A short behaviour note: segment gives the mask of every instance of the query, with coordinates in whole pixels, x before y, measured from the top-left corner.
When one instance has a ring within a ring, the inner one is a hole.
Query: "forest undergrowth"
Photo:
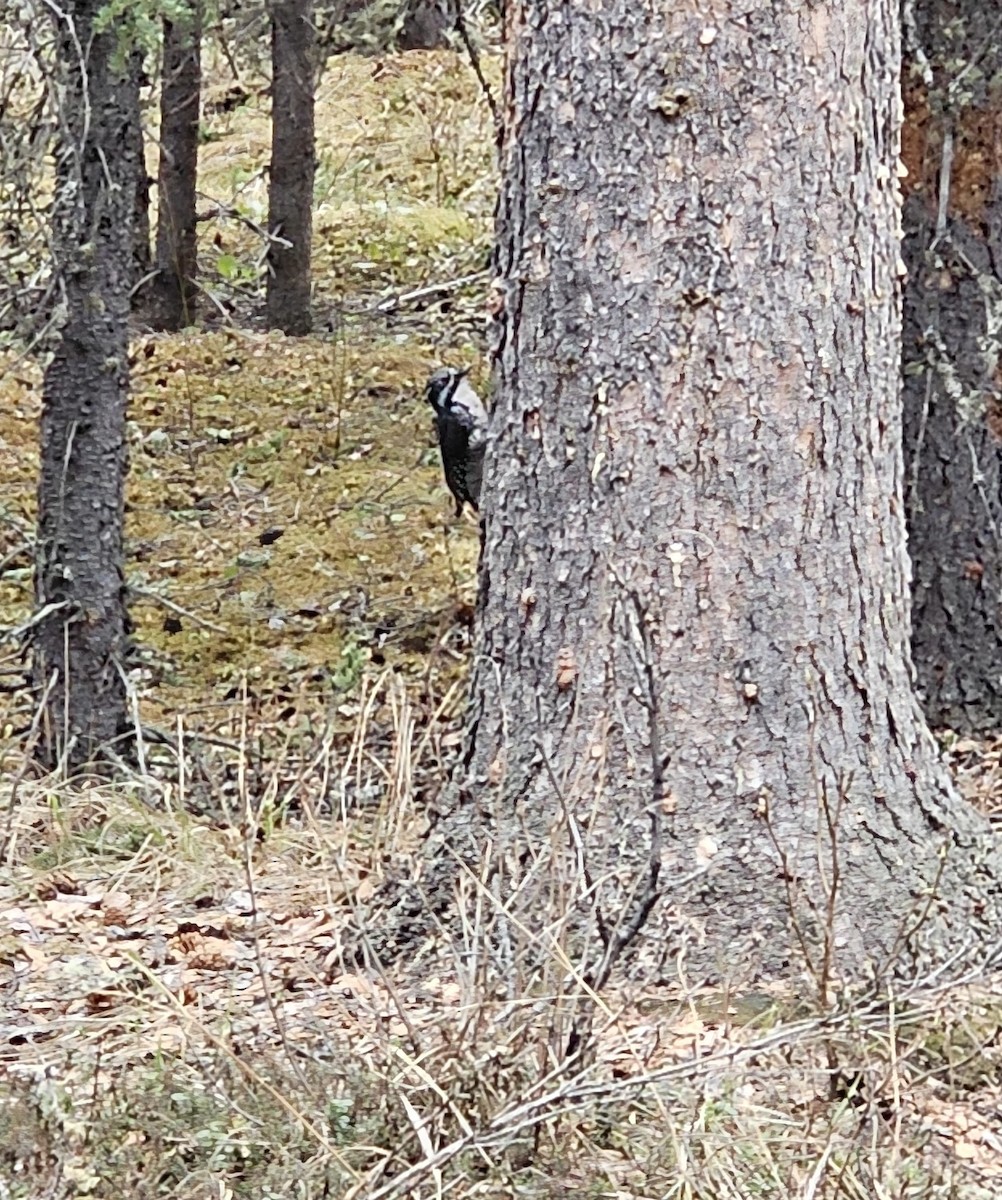
[[[252,89],[239,107],[222,103],[232,84],[217,65],[207,94],[200,187],[203,324],[176,336],[134,331],[127,542],[136,649],[129,667],[138,756],[119,781],[69,785],[37,774],[29,755],[35,712],[25,687],[22,628],[29,617],[40,366],[8,346],[0,376],[0,972],[0,1200],[52,1197],[511,1197],[994,1197],[1002,1175],[998,1112],[1002,1002],[986,976],[922,979],[897,995],[836,992],[807,969],[788,989],[702,988],[678,961],[673,977],[618,984],[595,996],[565,954],[558,927],[531,932],[548,948],[546,976],[493,980],[479,952],[478,912],[493,901],[481,878],[460,878],[471,917],[459,943],[440,935],[407,962],[362,970],[351,953],[354,916],[387,875],[414,872],[428,818],[460,745],[475,588],[476,524],[453,520],[421,387],[435,364],[459,362],[485,384],[483,335],[495,180],[491,115],[463,57],[438,53],[331,60],[319,91],[316,248],[318,334],[293,341],[257,328],[268,140],[266,97]],[[961,788],[990,813],[1000,806],[999,746],[947,739]],[[568,1063],[561,1052],[586,1013],[590,1054]]]

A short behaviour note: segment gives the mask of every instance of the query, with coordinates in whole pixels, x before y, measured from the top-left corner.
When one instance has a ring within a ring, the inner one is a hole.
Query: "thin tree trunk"
[[[1000,370],[1002,282],[1002,29],[995,11],[973,1],[919,0],[905,8],[910,49],[904,77],[907,109],[903,153],[906,166],[903,255],[909,274],[905,293],[903,357],[907,510],[914,582],[912,642],[918,681],[930,721],[970,733],[1002,727],[1002,463],[1002,376]]]
[[[95,31],[103,0],[76,0],[58,20],[58,44],[64,91],[53,215],[56,271],[61,280],[66,309],[65,326],[44,379],[41,427],[41,471],[39,484],[33,679],[44,708],[40,753],[46,764],[76,767],[92,762],[125,726],[125,689],[121,668],[127,630],[122,563],[123,496],[127,465],[125,419],[128,382],[127,325],[132,274],[135,156],[129,133],[132,116],[130,80],[115,73],[116,33]]]
[[[899,29],[896,0],[704,4],[689,0],[601,0],[587,5],[528,0],[510,4],[500,239],[503,299],[496,364],[496,403],[482,503],[485,526],[469,741],[456,805],[437,820],[420,889],[435,904],[452,903],[457,854],[492,893],[487,940],[503,969],[525,972],[556,959],[595,982],[635,937],[636,969],[689,978],[810,973],[825,992],[835,976],[881,969],[907,945],[909,970],[942,956],[962,939],[992,936],[999,902],[996,843],[985,823],[955,796],[910,685],[908,576],[902,497],[898,240]],[[421,914],[401,902],[397,929],[421,930]]]
[[[311,254],[313,187],[315,169],[314,106],[315,34],[312,0],[277,0],[272,5],[272,151],[269,194],[269,230],[282,241],[272,242],[268,252],[267,325],[293,335],[304,335],[312,329],[310,258]]]
[[[191,0],[189,19],[181,22],[164,21],[159,175],[158,180],[159,203],[156,246],[157,274],[154,287],[155,323],[159,329],[176,330],[194,322],[197,267],[196,193],[201,80],[201,0]]]
[[[131,114],[129,131],[130,151],[137,165],[135,183],[133,229],[133,289],[133,310],[145,308],[148,287],[142,284],[151,278],[153,263],[151,247],[150,196],[151,179],[146,167],[141,96],[141,88],[145,81],[142,53],[134,50],[130,66],[129,99]]]
[[[437,49],[447,45],[447,34],[452,25],[452,18],[448,9],[455,0],[409,0],[397,40],[398,49],[405,51]]]

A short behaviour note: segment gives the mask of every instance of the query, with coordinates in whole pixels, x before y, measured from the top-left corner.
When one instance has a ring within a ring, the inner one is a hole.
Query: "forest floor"
[[[495,181],[491,117],[467,61],[447,53],[330,60],[319,91],[316,244],[318,334],[301,340],[259,332],[260,245],[251,225],[265,222],[268,130],[264,81],[233,106],[233,84],[217,70],[206,98],[200,183],[201,261],[206,292],[200,325],[178,336],[134,334],[127,564],[137,649],[131,677],[144,761],[132,780],[74,790],[36,775],[24,750],[33,716],[16,639],[2,643],[0,714],[0,1200],[75,1197],[485,1197],[995,1197],[1002,1188],[1001,1003],[984,978],[924,982],[895,998],[828,999],[820,980],[800,980],[798,994],[637,985],[592,997],[555,954],[551,993],[486,995],[468,958],[435,950],[384,972],[362,971],[345,955],[353,915],[388,873],[411,870],[424,832],[423,815],[459,746],[478,542],[475,525],[453,520],[421,387],[435,364],[463,363],[484,383],[484,306]],[[0,628],[10,633],[29,617],[40,366],[11,353],[0,371]],[[999,746],[951,742],[958,782],[972,801],[997,811],[1002,793]],[[584,1068],[562,1070],[555,1054],[584,1008],[593,1011],[594,1055]],[[407,300],[411,290],[466,281]]]

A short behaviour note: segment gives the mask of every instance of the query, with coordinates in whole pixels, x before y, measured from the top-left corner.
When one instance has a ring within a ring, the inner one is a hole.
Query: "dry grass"
[[[249,719],[235,746],[203,746],[201,764],[186,757],[187,737],[176,764],[119,785],[69,791],[48,780],[22,781],[6,809],[2,830],[6,869],[0,888],[0,964],[6,989],[0,1093],[0,1179],[11,1197],[96,1195],[265,1197],[602,1196],[633,1197],[987,1197],[995,1194],[1002,1168],[996,1125],[1002,1008],[989,980],[929,981],[896,995],[844,996],[824,1010],[806,993],[713,991],[621,981],[596,998],[569,965],[550,929],[528,933],[548,964],[531,980],[493,975],[478,952],[488,899],[473,879],[460,880],[469,920],[459,944],[427,943],[412,961],[366,972],[344,958],[356,912],[387,871],[417,863],[425,822],[416,795],[442,777],[441,752],[398,676],[386,672],[360,680],[355,728],[347,742],[318,733],[308,754],[269,764],[275,778],[299,778],[307,760],[318,782],[291,818],[279,814],[279,792],[255,785],[250,763],[261,736]],[[209,823],[186,812],[181,784],[200,770],[229,794],[226,819]],[[592,1020],[591,1054],[574,1063],[563,1056],[569,1030],[584,1013]]]
[[[318,307],[337,313],[338,334],[295,341],[235,328],[136,339],[129,525],[130,577],[142,662],[134,671],[136,715],[145,730],[141,768],[118,783],[74,787],[32,775],[20,732],[32,715],[16,691],[0,718],[0,1200],[135,1198],[625,1197],[697,1200],[995,1197],[1000,1189],[998,1001],[991,980],[925,981],[894,997],[858,995],[820,1004],[802,980],[785,992],[718,991],[624,980],[595,997],[566,956],[559,912],[548,929],[520,931],[544,965],[534,976],[496,975],[481,942],[494,903],[481,875],[458,875],[463,934],[428,940],[407,963],[363,971],[350,956],[359,909],[386,876],[416,870],[427,818],[458,747],[476,538],[471,527],[442,532],[447,508],[425,414],[412,398],[432,361],[479,354],[478,284],[448,294],[450,310],[373,312],[388,293],[478,271],[486,251],[493,192],[489,122],[465,64],[445,54],[383,60],[336,59],[324,79],[319,120]],[[14,627],[28,614],[39,369],[26,362],[0,376],[1,621]],[[263,218],[266,127],[261,103],[207,119],[202,187],[206,204],[255,222]],[[203,264],[216,299],[251,305],[259,246],[245,221],[223,214],[203,226]],[[566,1060],[571,1029],[589,1027],[588,1056]]]
[[[123,785],[64,792],[49,781],[23,782],[4,820],[7,870],[0,888],[0,964],[6,989],[0,1093],[0,1184],[10,1197],[99,1195],[279,1197],[585,1196],[688,1197],[985,1197],[995,1194],[1002,1167],[996,1124],[1002,1007],[985,979],[924,984],[902,994],[844,997],[826,1011],[784,992],[734,994],[623,983],[594,998],[552,943],[549,971],[505,992],[477,958],[476,887],[470,882],[466,944],[453,948],[429,943],[412,962],[369,973],[344,960],[346,929],[387,868],[416,861],[423,824],[411,784],[428,764],[429,741],[409,721],[405,696],[373,678],[363,694],[377,698],[357,724],[355,757],[318,738],[316,766],[329,781],[334,819],[308,806],[296,821],[272,822],[258,795],[236,787],[231,821],[209,824],[184,812],[160,773]],[[593,1017],[592,1054],[572,1064],[562,1054],[571,1023],[586,1010]],[[251,729],[239,753],[205,765],[221,781],[250,755]],[[379,715],[386,719],[379,755],[366,753]],[[359,809],[351,792],[361,786],[371,805]]]

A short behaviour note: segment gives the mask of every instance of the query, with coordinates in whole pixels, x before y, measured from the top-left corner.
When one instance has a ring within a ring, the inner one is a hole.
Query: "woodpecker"
[[[488,415],[480,399],[466,379],[466,371],[453,368],[440,368],[430,378],[426,387],[426,398],[435,411],[437,432],[446,483],[456,501],[456,517],[461,515],[465,502],[478,512],[488,427]]]

